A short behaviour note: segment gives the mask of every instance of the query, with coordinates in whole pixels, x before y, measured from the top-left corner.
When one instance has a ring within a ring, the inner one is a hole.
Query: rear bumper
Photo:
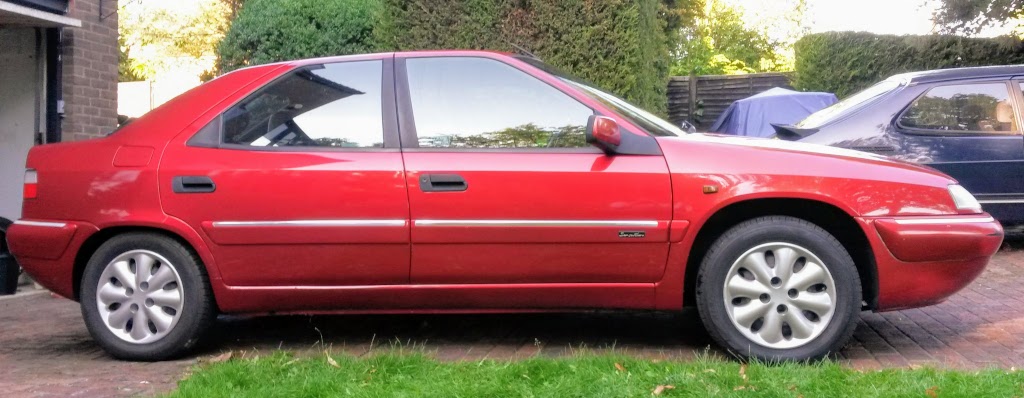
[[[878,274],[878,310],[890,310],[925,306],[940,302],[968,285],[982,272],[992,256],[999,248],[1003,239],[1003,230],[1000,224],[987,214],[967,216],[881,218],[860,220],[866,227],[867,234],[875,255]]]
[[[88,223],[44,220],[18,220],[7,230],[7,239],[11,253],[23,269],[38,283],[55,293],[68,298],[74,298],[74,266],[76,253],[88,236],[97,231],[96,227]]]

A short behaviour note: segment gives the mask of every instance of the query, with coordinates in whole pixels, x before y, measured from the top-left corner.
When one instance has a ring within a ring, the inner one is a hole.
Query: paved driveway
[[[0,391],[5,397],[30,396],[116,396],[147,395],[171,390],[197,358],[205,358],[225,350],[266,352],[279,348],[300,351],[319,350],[323,343],[336,352],[362,355],[399,344],[428,350],[443,360],[490,358],[503,359],[536,355],[559,356],[584,348],[598,350],[614,349],[648,357],[692,358],[712,344],[692,311],[678,315],[606,313],[586,314],[333,316],[220,319],[212,345],[190,359],[158,363],[130,363],[111,360],[88,337],[76,303],[42,294],[0,300]],[[880,314],[863,313],[852,343],[840,354],[853,366],[868,368],[917,365],[972,368],[993,366],[1024,367],[1024,264],[1024,251],[1001,251],[980,279],[945,303],[928,308]]]

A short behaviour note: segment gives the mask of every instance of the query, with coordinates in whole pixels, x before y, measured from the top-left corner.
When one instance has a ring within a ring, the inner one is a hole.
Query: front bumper
[[[10,226],[7,232],[7,239],[10,251],[24,271],[31,275],[36,282],[53,292],[67,298],[74,298],[74,266],[78,250],[89,236],[96,232],[97,228],[89,223],[41,220],[19,220]]]
[[[1003,230],[1000,224],[987,214],[964,216],[875,218],[858,220],[864,225],[875,256],[878,275],[878,300],[876,309],[882,311],[925,306],[940,302],[965,287],[981,274],[991,257],[999,248],[1003,239]]]

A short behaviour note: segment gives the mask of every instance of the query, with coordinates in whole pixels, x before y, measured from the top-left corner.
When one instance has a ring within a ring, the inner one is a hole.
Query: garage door
[[[27,153],[34,143],[35,132],[39,130],[41,115],[40,99],[43,88],[41,62],[37,53],[36,32],[31,28],[0,28],[0,90],[0,218],[17,219],[20,215],[24,167]]]

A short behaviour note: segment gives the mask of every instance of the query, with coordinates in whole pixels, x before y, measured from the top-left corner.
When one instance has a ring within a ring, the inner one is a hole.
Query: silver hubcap
[[[828,325],[832,319],[836,302],[836,292],[834,280],[822,261],[807,249],[790,243],[776,242],[754,247],[739,257],[731,267],[725,281],[724,300],[731,321],[740,332],[754,343],[774,349],[784,349],[802,346],[818,337]]]
[[[179,275],[172,264],[159,254],[145,250],[134,250],[119,255],[106,266],[100,278],[97,288],[96,299],[99,312],[109,330],[124,341],[139,344],[150,343],[161,339],[173,329],[180,317],[184,299]]]

